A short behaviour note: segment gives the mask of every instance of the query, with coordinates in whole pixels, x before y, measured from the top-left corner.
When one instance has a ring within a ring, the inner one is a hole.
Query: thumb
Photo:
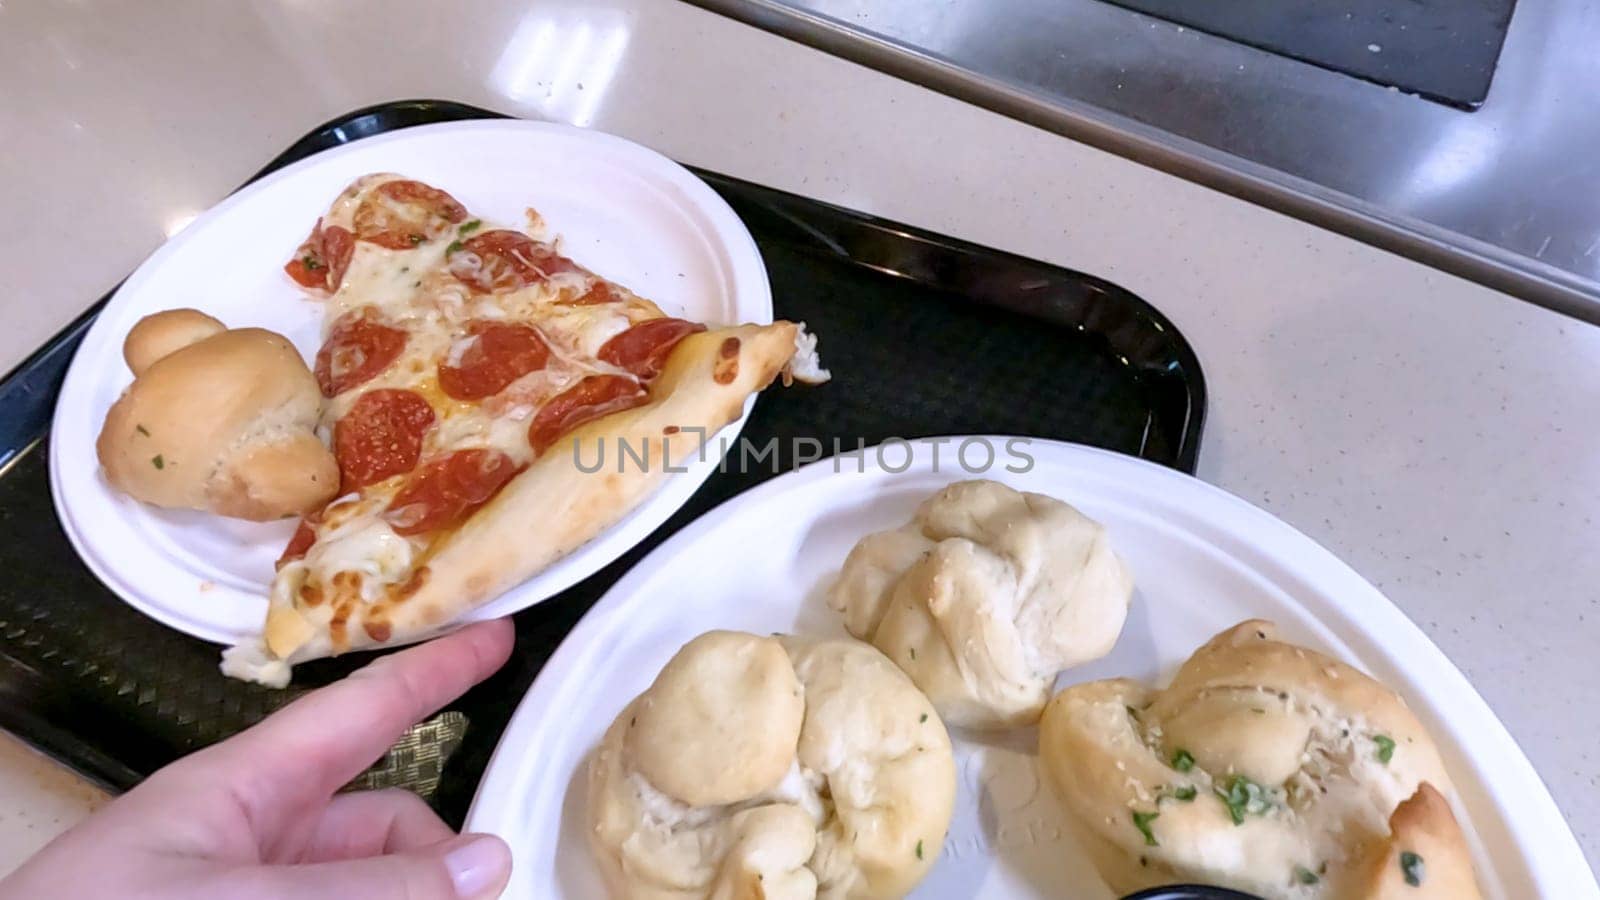
[[[492,900],[500,895],[510,877],[511,855],[506,843],[492,834],[470,834],[405,852],[365,858],[304,865],[266,866],[252,870],[248,887],[241,892],[223,891],[225,895],[270,898],[293,897],[297,900],[365,900],[369,898],[404,898],[408,900]]]

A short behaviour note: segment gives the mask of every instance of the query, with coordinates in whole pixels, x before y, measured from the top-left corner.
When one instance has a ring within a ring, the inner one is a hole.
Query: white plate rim
[[[121,335],[113,327],[114,314],[137,297],[142,286],[186,244],[232,210],[284,182],[350,154],[368,153],[389,144],[464,137],[481,139],[508,132],[518,139],[543,135],[589,143],[627,157],[665,179],[664,184],[681,192],[697,215],[705,218],[727,259],[734,302],[740,321],[769,324],[773,319],[771,289],[765,265],[752,234],[725,200],[684,166],[658,152],[618,136],[565,124],[513,118],[468,120],[420,125],[359,139],[314,154],[247,184],[206,210],[147,257],[115,291],[73,354],[51,417],[51,435],[62,435],[68,417],[79,413],[91,399],[95,360],[120,360]],[[672,474],[646,501],[589,543],[523,583],[462,618],[463,623],[502,616],[535,605],[579,582],[620,557],[671,517],[722,462],[719,454],[711,450],[685,466],[690,471]],[[162,624],[203,640],[225,645],[246,639],[256,632],[229,630],[168,602],[153,600],[97,552],[91,525],[85,526],[74,512],[83,504],[62,473],[75,462],[87,477],[100,477],[92,446],[73,448],[65,441],[51,440],[48,464],[51,496],[60,524],[77,554],[94,575],[128,605]],[[717,433],[727,437],[741,433],[757,397],[750,397],[739,418]]]
[[[1381,592],[1335,555],[1281,519],[1220,488],[1160,464],[1095,447],[1045,439],[1000,435],[956,435],[919,439],[924,441],[983,439],[994,443],[1027,440],[1030,452],[1079,460],[1098,477],[1122,477],[1173,497],[1187,496],[1207,505],[1206,514],[1224,537],[1248,534],[1264,562],[1288,569],[1285,574],[1318,583],[1323,591],[1344,598],[1339,612],[1351,621],[1340,623],[1307,608],[1323,626],[1416,681],[1419,677],[1434,684],[1426,693],[1427,704],[1453,735],[1464,731],[1473,734],[1470,782],[1458,765],[1454,770],[1459,791],[1468,782],[1519,824],[1506,834],[1543,896],[1600,897],[1600,889],[1576,838],[1534,766],[1476,689],[1434,643]],[[563,687],[597,651],[600,638],[625,611],[636,591],[669,565],[679,549],[702,539],[749,506],[771,502],[834,474],[832,456],[773,478],[722,503],[661,543],[618,580],[569,632],[520,701],[489,760],[465,820],[464,831],[493,831],[492,822],[506,821],[534,743],[548,721],[555,728],[562,717],[549,715]],[[912,475],[926,471],[922,458],[902,473],[885,473],[871,452],[864,455],[867,474]],[[1486,779],[1482,770],[1492,765],[1496,776]],[[558,809],[547,820],[560,828]],[[516,835],[500,835],[515,847]]]

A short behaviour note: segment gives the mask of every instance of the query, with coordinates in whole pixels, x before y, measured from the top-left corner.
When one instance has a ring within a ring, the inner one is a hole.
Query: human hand
[[[0,900],[49,897],[124,898],[352,900],[399,897],[408,900],[471,900],[498,896],[509,878],[511,861],[507,846],[494,835],[457,835],[416,795],[399,790],[335,794],[382,755],[404,731],[498,669],[509,656],[514,631],[507,619],[473,625],[434,641],[380,658],[341,681],[306,695],[236,736],[169,765],[45,847],[0,884]]]

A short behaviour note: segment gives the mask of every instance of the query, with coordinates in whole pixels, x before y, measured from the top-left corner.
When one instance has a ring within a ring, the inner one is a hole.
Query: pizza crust
[[[424,639],[585,544],[637,507],[660,483],[669,465],[677,467],[698,454],[715,433],[741,415],[747,398],[770,384],[796,353],[797,325],[782,321],[769,325],[741,325],[690,335],[675,348],[661,374],[650,384],[650,403],[585,423],[536,460],[459,529],[434,545],[417,563],[426,570],[409,596],[362,605],[349,620],[335,625],[331,604],[308,608],[294,604],[291,591],[274,586],[262,638],[225,651],[222,671],[231,676],[283,687],[293,664],[356,649],[404,644]],[[648,458],[643,467],[630,458],[618,470],[617,449],[624,442]],[[601,446],[607,456],[599,471],[592,470]]]

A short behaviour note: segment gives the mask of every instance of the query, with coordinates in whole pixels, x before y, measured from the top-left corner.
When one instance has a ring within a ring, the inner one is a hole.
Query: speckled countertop
[[[1163,309],[1193,342],[1207,375],[1211,402],[1198,475],[1274,512],[1348,560],[1418,623],[1475,684],[1531,757],[1594,863],[1600,856],[1600,678],[1600,555],[1593,550],[1600,507],[1600,458],[1590,431],[1600,407],[1600,331],[1285,217],[674,2],[659,0],[484,1],[470,17],[422,0],[221,5],[192,0],[150,5],[0,4],[0,130],[8,136],[0,176],[11,214],[0,225],[0,269],[7,273],[0,366],[14,363],[133,267],[161,241],[315,123],[366,103],[433,95],[602,129],[645,143],[681,160],[1116,280]],[[91,791],[0,739],[0,870],[93,805]]]
[[[60,832],[102,805],[107,799],[102,791],[10,735],[0,731],[0,797],[6,798],[0,805],[0,873],[8,872]]]

